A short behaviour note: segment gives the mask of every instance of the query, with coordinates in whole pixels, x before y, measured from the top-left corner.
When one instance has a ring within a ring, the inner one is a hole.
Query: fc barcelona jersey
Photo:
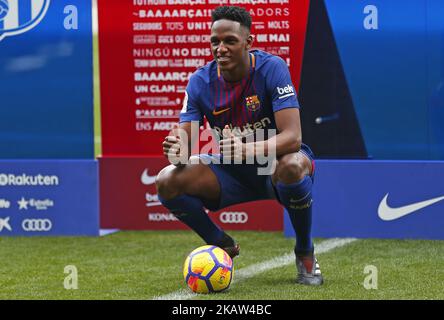
[[[224,127],[228,125],[234,134],[243,138],[255,133],[256,129],[276,129],[274,112],[287,108],[299,108],[296,92],[287,65],[283,59],[259,50],[251,50],[250,55],[250,67],[248,75],[239,82],[226,82],[223,77],[215,60],[200,68],[191,76],[186,90],[183,108],[180,114],[180,122],[198,121],[202,122],[205,116],[210,126],[220,134]]]

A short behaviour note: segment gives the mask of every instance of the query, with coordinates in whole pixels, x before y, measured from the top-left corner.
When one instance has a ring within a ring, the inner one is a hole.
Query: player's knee
[[[174,198],[180,194],[180,187],[178,182],[175,176],[174,172],[177,168],[173,165],[169,165],[161,170],[158,174],[155,181],[158,195],[164,199],[168,200]]]
[[[278,164],[276,170],[278,181],[281,181],[283,183],[288,184],[297,182],[303,179],[306,173],[304,166],[295,156],[287,155],[282,157],[278,160]]]

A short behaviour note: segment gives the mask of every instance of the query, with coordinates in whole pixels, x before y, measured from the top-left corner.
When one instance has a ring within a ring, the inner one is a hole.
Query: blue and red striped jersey
[[[214,60],[203,67],[199,68],[191,77],[187,86],[182,110],[180,114],[180,122],[198,121],[203,122],[203,118],[206,118],[210,126],[220,134],[224,127],[228,125],[234,134],[240,137],[246,137],[252,134],[258,129],[276,129],[274,112],[287,108],[299,108],[296,92],[286,62],[280,57],[258,50],[251,50],[250,55],[250,67],[249,74],[239,82],[226,82],[219,70],[217,64]]]

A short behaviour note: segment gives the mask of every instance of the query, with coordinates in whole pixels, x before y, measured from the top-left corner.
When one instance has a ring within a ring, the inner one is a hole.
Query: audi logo
[[[37,231],[39,232],[50,231],[52,227],[52,222],[48,219],[24,219],[22,223],[22,227],[24,231]]]
[[[222,223],[245,224],[248,220],[248,214],[245,212],[222,212],[219,218]]]

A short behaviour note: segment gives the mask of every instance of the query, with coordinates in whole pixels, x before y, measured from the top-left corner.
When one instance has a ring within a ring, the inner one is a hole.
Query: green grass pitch
[[[122,232],[98,238],[74,237],[64,237],[0,238],[0,254],[2,261],[0,272],[0,299],[152,299],[175,292],[188,292],[182,274],[182,266],[187,254],[204,243],[190,231],[140,231],[136,232]],[[192,299],[216,299],[220,300],[279,299],[287,300],[300,299],[444,299],[444,241],[392,240],[380,240],[372,239],[360,240],[317,256],[326,281],[324,285],[316,288],[295,285],[296,272],[294,264],[279,267],[255,275],[242,281],[236,281],[236,272],[248,266],[290,253],[295,240],[282,237],[282,233],[256,232],[230,232],[241,244],[241,256],[234,260],[235,271],[233,285],[224,293],[205,295],[193,295]],[[94,101],[95,155],[101,155],[100,92],[98,53],[98,38],[94,36]],[[64,288],[64,267],[73,264],[78,270],[78,289],[68,290]],[[365,266],[376,266],[378,273],[377,289],[365,289],[364,283],[369,274],[364,273]],[[323,239],[316,239],[316,243],[321,243]]]
[[[0,253],[2,260],[0,271],[0,299],[150,299],[187,289],[182,276],[182,265],[187,254],[195,248],[203,244],[192,232],[182,231],[160,232],[122,232],[99,238],[70,237],[50,238],[0,238]],[[318,256],[326,284],[318,288],[303,287],[294,283],[296,273],[294,264],[269,270],[242,281],[236,281],[236,272],[251,265],[291,252],[294,240],[282,237],[282,233],[232,232],[241,245],[241,256],[234,260],[234,282],[228,291],[219,294],[195,295],[193,299],[378,299],[444,299],[444,245],[444,241],[386,240],[367,239],[357,241]],[[98,38],[94,35],[94,103],[95,155],[101,155],[100,92],[98,50]],[[78,271],[78,290],[66,290],[63,285],[66,275],[63,268],[68,265],[75,265]],[[378,288],[368,290],[363,286],[367,275],[363,269],[369,265],[375,266],[378,271]],[[323,239],[317,239],[318,244]]]
[[[0,238],[0,255],[2,259],[0,278],[0,299],[151,299],[178,291],[188,292],[182,274],[183,262],[190,251],[204,243],[191,231],[139,231],[135,232],[120,232],[102,237],[52,237]],[[241,255],[234,260],[235,271],[233,284],[224,293],[205,295],[195,295],[191,299],[260,299],[408,299],[444,299],[444,241],[394,240],[379,240],[373,239],[359,240],[319,255],[318,259],[325,278],[325,285],[314,288],[295,284],[295,268],[294,264],[268,270],[241,281],[236,281],[236,272],[251,265],[290,253],[295,240],[286,238],[279,232],[230,232],[241,244]],[[378,271],[377,289],[366,289],[363,284],[367,276],[363,269],[368,265],[374,265]],[[64,289],[64,279],[69,275],[64,272],[67,265],[75,266],[78,273],[78,289]],[[321,243],[324,239],[316,239],[316,243]]]

